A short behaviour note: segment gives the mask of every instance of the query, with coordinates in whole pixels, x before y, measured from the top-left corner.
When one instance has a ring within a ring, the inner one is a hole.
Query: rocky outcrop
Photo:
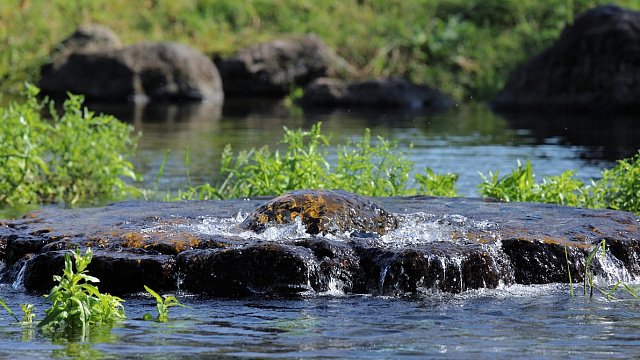
[[[222,83],[218,72],[211,60],[196,49],[178,43],[164,43],[144,42],[119,48],[117,40],[109,40],[112,36],[100,33],[94,36],[95,31],[86,35],[87,31],[81,28],[68,39],[62,42],[62,50],[53,54],[51,63],[46,64],[41,70],[41,79],[39,85],[43,92],[54,95],[64,95],[68,92],[85,95],[89,100],[110,101],[165,101],[204,100],[219,103],[223,101]]]
[[[304,89],[304,94],[300,101],[304,107],[359,107],[420,109],[434,111],[445,110],[456,104],[451,98],[432,88],[411,83],[403,79],[395,78],[384,78],[362,81],[346,81],[329,78],[320,78],[313,82]]]
[[[275,40],[270,42],[260,44],[241,50],[232,57],[218,61],[217,63],[223,82],[225,94],[236,96],[271,96],[280,97],[290,93],[291,89],[296,86],[304,86],[316,78],[352,71],[349,65],[339,57],[318,37],[314,35],[307,35],[302,37]]]
[[[21,284],[29,291],[47,292],[52,286],[52,275],[61,272],[64,252],[77,247],[91,247],[95,255],[88,272],[101,279],[100,289],[118,295],[142,291],[145,284],[159,291],[181,290],[210,296],[287,295],[335,292],[402,296],[439,292],[457,292],[513,284],[534,284],[569,281],[569,270],[574,282],[581,281],[585,271],[585,257],[595,245],[604,240],[609,248],[605,256],[599,255],[593,258],[595,275],[603,278],[624,279],[640,273],[640,217],[628,213],[609,210],[591,210],[543,204],[491,202],[479,199],[455,198],[410,197],[375,199],[375,209],[386,209],[397,221],[397,228],[382,234],[369,233],[365,236],[336,233],[323,234],[287,221],[276,221],[260,234],[243,227],[244,215],[267,204],[289,206],[297,202],[281,202],[265,199],[168,203],[136,202],[117,203],[101,208],[65,209],[46,207],[19,220],[0,222],[0,246],[5,264],[2,271],[2,281]],[[285,213],[272,208],[271,216],[286,218]],[[319,207],[309,206],[302,211],[313,211]],[[328,212],[330,216],[344,216],[339,212]]]
[[[640,110],[640,35],[640,13],[610,5],[596,7],[576,17],[575,22],[564,29],[559,38],[553,45],[518,68],[510,76],[505,86],[493,102],[493,107],[499,110],[548,111],[576,111],[595,110],[606,111],[610,110],[631,111]]]

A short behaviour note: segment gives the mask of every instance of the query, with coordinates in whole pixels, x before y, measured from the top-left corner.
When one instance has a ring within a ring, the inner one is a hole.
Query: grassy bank
[[[227,55],[242,47],[288,34],[315,33],[360,70],[360,76],[396,75],[438,87],[462,101],[491,98],[502,85],[509,71],[522,61],[550,44],[575,15],[598,4],[612,2],[629,8],[640,9],[640,0],[550,0],[546,1],[526,0],[347,0],[302,1],[296,0],[83,0],[67,1],[3,0],[0,5],[0,81],[3,92],[15,91],[24,80],[37,81],[39,66],[46,61],[51,50],[81,23],[97,22],[113,27],[127,44],[145,39],[178,41],[189,44],[210,54]]]

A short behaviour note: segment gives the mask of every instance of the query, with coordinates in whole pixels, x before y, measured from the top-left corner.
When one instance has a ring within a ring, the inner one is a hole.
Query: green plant
[[[172,295],[168,295],[162,296],[150,288],[148,286],[144,285],[145,290],[151,295],[155,298],[156,302],[157,316],[157,320],[160,322],[167,322],[169,318],[168,313],[170,307],[176,306],[187,307],[186,305],[180,303],[176,297]],[[146,319],[150,318],[150,315],[144,314]]]
[[[588,291],[590,299],[593,296],[594,282],[594,275],[592,267],[592,262],[596,255],[600,252],[603,259],[606,255],[606,242],[607,241],[603,240],[592,248],[587,255],[585,259],[585,273],[583,281],[583,293],[586,297]]]
[[[2,299],[0,299],[0,306],[2,306],[7,312],[10,315],[16,319],[16,321],[19,321],[18,317],[15,314],[8,306],[4,300]]]
[[[21,304],[21,310],[23,311],[23,315],[21,323],[24,325],[31,325],[36,315],[33,311],[34,309],[34,305],[32,304]]]
[[[640,151],[636,155],[628,159],[619,160],[616,166],[610,169],[606,169],[602,171],[602,178],[595,185],[594,196],[597,198],[596,203],[602,207],[634,212],[640,215]]]
[[[408,186],[409,177],[414,164],[403,151],[399,150],[396,142],[390,141],[379,136],[372,144],[370,129],[365,129],[364,137],[357,141],[349,141],[338,149],[337,164],[329,176],[330,181],[326,188],[338,188],[369,196],[392,196],[407,195],[414,192]]]
[[[391,196],[412,195],[419,191],[423,194],[442,196],[456,196],[455,184],[458,176],[454,174],[438,175],[426,167],[426,175],[419,174],[415,181],[419,185],[419,190],[413,187],[410,177],[414,164],[409,158],[408,154],[398,149],[397,143],[378,137],[372,141],[370,130],[366,129],[363,137],[357,140],[349,140],[343,145],[337,147],[336,164],[332,166],[327,160],[330,147],[329,138],[321,132],[321,123],[316,123],[308,130],[291,130],[285,127],[281,144],[285,145],[287,149],[273,151],[267,146],[234,154],[228,145],[223,152],[218,181],[213,184],[205,184],[193,186],[187,180],[187,187],[179,191],[177,196],[168,196],[167,200],[188,199],[220,199],[278,195],[294,189],[332,189],[337,188],[369,196]]]
[[[91,326],[110,325],[117,321],[125,318],[125,312],[122,304],[123,300],[115,296],[100,293],[97,287],[91,284],[100,281],[96,278],[87,274],[87,267],[91,261],[93,254],[89,247],[83,255],[78,248],[73,254],[73,262],[69,253],[65,253],[63,276],[55,275],[53,280],[59,283],[54,286],[46,297],[52,304],[46,312],[45,318],[38,323],[38,327],[47,332],[54,333],[60,330],[69,333],[79,332],[83,337]]]
[[[422,194],[434,196],[455,197],[457,196],[456,183],[458,179],[458,174],[453,173],[441,174],[437,174],[430,168],[426,167],[424,170],[425,174],[416,173],[416,182],[419,188],[418,192]]]
[[[24,314],[21,321],[17,316],[8,306],[4,300],[0,298],[0,306],[2,306],[16,321],[20,323],[24,326],[28,326],[32,324],[34,317],[35,319],[35,314],[33,313],[34,305],[32,304],[21,304],[21,308]]]
[[[574,295],[574,291],[573,280],[571,272],[570,264],[568,256],[568,250],[566,245],[565,244],[564,249],[565,258],[567,269],[568,277],[570,289],[570,295],[573,299]]]
[[[536,183],[534,179],[535,176],[530,161],[527,160],[524,167],[518,159],[517,168],[513,169],[510,174],[500,177],[498,172],[489,172],[489,176],[479,173],[483,181],[478,185],[481,196],[490,197],[509,202],[532,202],[553,203],[571,206],[579,206],[587,204],[590,193],[590,189],[581,181],[575,178],[575,173],[570,170],[564,172],[560,175],[556,176],[548,176],[544,178],[542,183]]]
[[[82,97],[70,95],[64,103],[61,115],[56,111],[53,102],[46,99],[40,101],[36,98],[39,91],[36,87],[27,84],[25,90],[25,101],[20,103],[14,102],[6,107],[0,107],[0,204],[14,205],[64,201],[70,205],[78,202],[122,196],[129,193],[132,188],[121,177],[136,179],[132,164],[125,158],[135,150],[136,139],[131,136],[132,128],[111,116],[95,114],[82,107]],[[48,109],[52,119],[45,119],[42,114]]]

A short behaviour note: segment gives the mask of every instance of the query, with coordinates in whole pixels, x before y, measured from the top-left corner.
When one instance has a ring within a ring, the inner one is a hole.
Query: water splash
[[[607,251],[602,257],[601,251],[593,258],[592,265],[594,270],[595,278],[594,277],[595,283],[599,286],[608,286],[616,284],[620,282],[625,283],[631,283],[636,282],[635,276],[631,275],[622,262]]]
[[[472,237],[476,239],[482,239],[486,242],[496,242],[499,240],[498,225],[487,221],[478,221],[470,219],[461,215],[453,215],[437,216],[421,212],[403,215],[395,214],[401,219],[397,229],[386,234],[381,237],[382,242],[388,246],[397,246],[401,247],[406,246],[418,245],[435,242],[450,241],[468,240]]]
[[[20,268],[13,282],[12,283],[12,287],[17,290],[25,290],[24,285],[24,279],[26,271],[27,264],[27,260],[20,260],[15,266],[19,266]]]

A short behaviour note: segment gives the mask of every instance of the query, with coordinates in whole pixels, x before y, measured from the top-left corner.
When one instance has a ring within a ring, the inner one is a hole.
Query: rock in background
[[[288,94],[296,86],[304,86],[319,77],[332,76],[338,73],[348,73],[353,71],[346,61],[337,56],[320,38],[314,35],[305,35],[307,36],[284,39],[280,39],[243,49],[231,57],[217,62],[223,82],[225,94],[236,96],[262,96],[281,97]]]
[[[300,101],[303,106],[308,107],[354,107],[387,108],[419,109],[435,111],[441,111],[452,107],[455,103],[451,98],[432,88],[411,83],[406,80],[397,78],[383,78],[361,81],[346,81],[329,78],[321,78],[316,80],[304,89],[304,93]]]
[[[515,70],[509,78],[506,85],[493,102],[493,107],[498,110],[543,111],[565,110],[570,111],[610,110],[635,111],[640,110],[640,13],[610,5],[597,7],[587,11],[576,18],[574,23],[565,28],[556,43]]]
[[[85,95],[89,100],[108,101],[207,101],[222,103],[224,98],[220,76],[215,66],[209,58],[199,51],[183,44],[146,42],[121,47],[116,35],[107,28],[97,25],[87,25],[80,28],[60,45],[52,55],[52,62],[43,66],[39,85],[44,93],[63,96],[68,92]]]

